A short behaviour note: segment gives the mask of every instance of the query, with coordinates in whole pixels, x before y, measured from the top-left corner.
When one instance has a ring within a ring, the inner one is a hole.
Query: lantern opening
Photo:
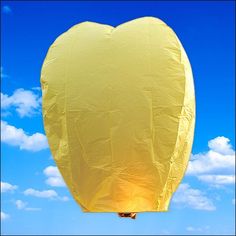
[[[129,217],[133,219],[136,219],[136,213],[132,212],[130,213],[118,213],[119,217],[124,217],[128,218]]]

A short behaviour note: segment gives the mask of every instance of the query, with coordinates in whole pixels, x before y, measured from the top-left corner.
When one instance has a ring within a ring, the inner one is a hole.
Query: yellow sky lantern
[[[191,67],[184,49],[174,32],[161,20],[151,17],[142,17],[115,27],[91,22],[84,22],[76,25],[57,38],[50,48],[48,52],[42,68],[41,77],[43,96],[43,114],[45,130],[53,157],[72,195],[85,212],[117,212],[121,216],[134,218],[136,212],[159,211],[167,211],[172,196],[182,179],[188,163],[193,139],[195,119],[195,100],[193,80]]]

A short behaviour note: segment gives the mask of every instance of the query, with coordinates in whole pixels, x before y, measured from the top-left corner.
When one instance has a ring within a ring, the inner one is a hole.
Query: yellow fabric
[[[186,54],[180,42],[174,32],[161,20],[151,17],[144,17],[126,23],[114,28],[110,26],[91,22],[86,22],[76,25],[56,39],[48,51],[41,73],[41,79],[43,95],[43,114],[45,130],[53,157],[74,199],[80,204],[84,211],[95,212],[124,212],[167,211],[171,197],[181,181],[188,163],[193,140],[195,117],[195,101],[193,79],[190,65]]]

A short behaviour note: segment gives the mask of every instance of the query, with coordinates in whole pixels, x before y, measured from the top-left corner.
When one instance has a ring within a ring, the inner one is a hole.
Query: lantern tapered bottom
[[[136,213],[132,212],[130,213],[118,213],[119,217],[127,217],[128,218],[129,217],[133,219],[136,219]]]

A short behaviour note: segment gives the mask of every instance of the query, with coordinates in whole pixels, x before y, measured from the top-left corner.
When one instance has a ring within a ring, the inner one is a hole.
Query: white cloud
[[[25,189],[24,194],[27,196],[33,196],[41,198],[49,198],[51,199],[59,196],[58,195],[56,192],[57,191],[51,190],[46,190],[40,191],[30,188],[26,190]]]
[[[189,232],[206,232],[207,229],[208,231],[210,227],[209,226],[201,227],[195,227],[189,226],[185,229]]]
[[[193,155],[192,156],[188,166],[187,173],[189,175],[195,175],[199,180],[214,186],[217,186],[226,184],[230,184],[235,182],[235,153],[229,139],[225,137],[221,136],[213,139],[208,142],[209,151],[205,153],[201,153]]]
[[[47,139],[45,135],[40,133],[36,133],[32,135],[28,135],[23,129],[14,127],[14,126],[9,125],[6,121],[1,121],[1,141],[10,145],[18,147],[22,150],[35,151],[39,151],[48,148],[48,144]]]
[[[28,207],[24,209],[27,211],[41,211],[41,208],[34,208]]]
[[[210,149],[207,153],[201,153],[193,155],[189,163],[187,173],[192,175],[210,173],[217,171],[230,171],[230,172],[234,171],[235,165],[235,152],[229,142],[230,141],[228,138],[222,137],[218,137],[208,142],[208,145]]]
[[[235,205],[235,199],[232,199],[232,204]]]
[[[37,211],[41,210],[41,208],[37,208],[25,207],[29,204],[28,203],[21,200],[17,200],[15,203],[15,204],[17,208],[17,209],[21,210],[32,211]]]
[[[1,211],[1,219],[2,221],[8,219],[10,216],[7,214]]]
[[[195,174],[212,173],[218,171],[226,171],[228,172],[233,171],[235,164],[235,159],[234,155],[223,155],[214,151],[210,150],[205,154],[199,154],[193,155],[193,160],[189,162],[188,174]]]
[[[66,196],[62,196],[64,197],[59,197],[59,200],[64,201],[64,202],[69,201],[69,198]]]
[[[32,87],[32,90],[41,91],[41,87]]]
[[[2,7],[2,12],[6,14],[8,14],[12,13],[12,9],[9,7],[11,6],[5,5]]]
[[[187,231],[192,232],[196,230],[194,227],[190,226],[189,225],[186,229]]]
[[[18,114],[21,118],[24,117],[30,117],[36,114],[40,114],[41,104],[41,97],[39,94],[29,90],[25,90],[21,88],[16,90],[15,90],[13,94],[10,96],[6,94],[1,93],[1,104],[2,110],[6,110],[9,112],[12,108],[15,109]]]
[[[186,229],[186,230],[191,232],[196,230],[195,229],[195,228],[191,226],[188,226]]]
[[[230,144],[230,140],[227,138],[223,136],[218,136],[220,137],[217,137],[213,139],[208,142],[208,147],[212,150],[218,153],[225,155],[234,155],[235,153],[233,149],[232,150],[232,145]]]
[[[21,209],[20,210],[25,208],[27,204],[27,203],[20,200],[18,200],[15,202],[17,209]]]
[[[24,191],[24,195],[28,196],[32,196],[40,198],[47,198],[53,200],[68,201],[69,199],[68,197],[64,196],[62,197],[58,195],[56,191],[52,190],[45,190],[41,191],[30,188]]]
[[[43,172],[44,172],[44,174],[48,177],[46,181],[47,184],[51,186],[58,187],[64,187],[65,185],[64,180],[63,180],[61,175],[57,167],[53,166],[49,166],[45,168]]]
[[[183,206],[184,207],[188,207],[193,209],[200,210],[211,211],[216,209],[213,203],[210,199],[206,197],[204,193],[198,189],[194,189],[189,186],[189,184],[185,183],[180,185],[177,191],[174,195],[173,199],[173,203]]]
[[[18,187],[15,185],[9,184],[11,183],[1,182],[1,193],[8,192],[14,192],[14,189],[15,191]]]
[[[201,175],[196,177],[198,178],[198,179],[204,182],[209,183],[215,185],[230,184],[234,184],[235,182],[235,176],[233,175]]]

